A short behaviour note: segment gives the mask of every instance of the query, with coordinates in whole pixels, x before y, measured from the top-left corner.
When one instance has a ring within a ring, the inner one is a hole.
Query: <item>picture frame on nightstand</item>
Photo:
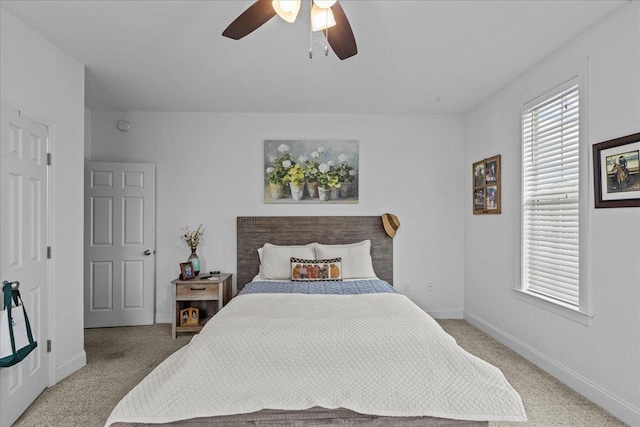
[[[191,280],[195,278],[195,275],[192,262],[183,262],[185,263],[180,263],[180,268],[181,272],[180,277],[181,280]]]
[[[187,326],[199,326],[199,309],[194,307],[189,307],[180,311],[180,327]]]

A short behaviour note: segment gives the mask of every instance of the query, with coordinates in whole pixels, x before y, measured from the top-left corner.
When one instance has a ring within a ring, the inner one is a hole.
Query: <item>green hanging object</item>
[[[3,309],[0,313],[0,368],[13,366],[26,358],[29,353],[37,347],[37,343],[34,338],[31,329],[28,317],[19,291],[17,288],[18,282],[3,282]],[[11,287],[15,283],[17,287]]]

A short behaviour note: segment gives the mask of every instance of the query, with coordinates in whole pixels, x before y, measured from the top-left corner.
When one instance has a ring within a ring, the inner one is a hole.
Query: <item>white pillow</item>
[[[316,251],[317,259],[342,258],[342,279],[370,278],[375,278],[376,276],[373,266],[370,252],[371,244],[371,240],[367,240],[357,243],[341,245],[330,245],[316,244]]]
[[[315,243],[311,243],[303,246],[281,246],[265,243],[262,249],[260,273],[263,278],[268,279],[272,279],[291,280],[290,257],[316,260]]]
[[[263,247],[259,248],[257,250],[259,257],[260,262],[258,276],[259,277],[261,278],[264,277],[262,263],[262,259]]]

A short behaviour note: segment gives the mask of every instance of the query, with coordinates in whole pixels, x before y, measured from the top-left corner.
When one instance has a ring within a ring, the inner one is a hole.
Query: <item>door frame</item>
[[[46,320],[49,325],[49,331],[48,336],[43,341],[42,337],[37,337],[39,344],[46,346],[46,341],[51,340],[54,344],[56,336],[56,324],[54,312],[55,304],[55,270],[52,256],[52,258],[47,259],[47,272],[46,283],[48,291],[48,317]],[[47,205],[46,209],[47,219],[47,245],[52,247],[55,240],[54,226],[55,222],[55,200],[54,195],[55,185],[55,162],[52,161],[52,164],[47,166]],[[42,116],[7,99],[0,99],[0,103],[1,101],[25,114],[47,127],[47,152],[54,156],[56,125],[54,120]],[[51,387],[57,383],[56,378],[56,348],[53,344],[50,352],[45,352],[48,369],[47,388]]]

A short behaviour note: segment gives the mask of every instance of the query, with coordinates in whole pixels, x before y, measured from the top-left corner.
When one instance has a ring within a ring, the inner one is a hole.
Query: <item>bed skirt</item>
[[[253,426],[251,427],[268,426],[306,427],[313,426],[369,426],[392,427],[418,426],[433,427],[488,427],[488,421],[477,421],[457,420],[429,417],[390,417],[361,414],[353,411],[341,408],[335,409],[329,409],[317,407],[302,411],[270,410],[262,410],[255,413],[198,418],[163,424],[133,423],[116,423],[112,426],[124,427],[187,426],[191,427],[210,426],[223,427],[227,426],[234,427]]]

